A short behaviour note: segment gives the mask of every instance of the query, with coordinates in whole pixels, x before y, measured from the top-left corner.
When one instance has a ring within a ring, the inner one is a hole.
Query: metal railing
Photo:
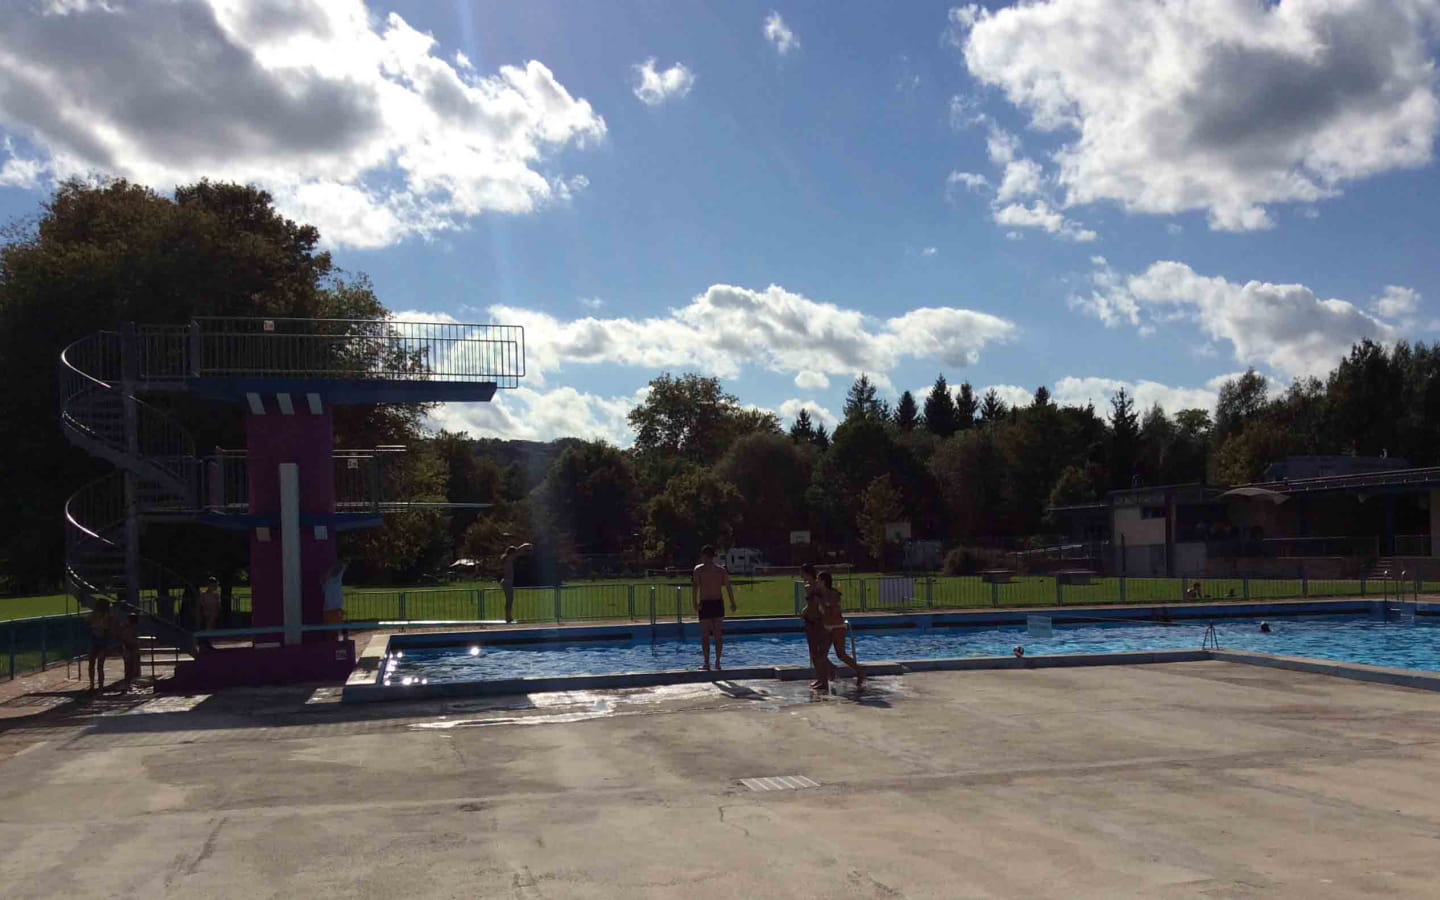
[[[493,382],[501,388],[515,388],[525,373],[524,335],[522,326],[376,320],[219,318],[196,318],[187,337],[188,370],[193,376],[310,377],[380,380],[421,380],[467,382]]]
[[[403,501],[388,499],[387,462],[405,451],[403,447],[369,450],[336,450],[332,453],[336,512],[346,513],[399,511],[410,505]],[[248,512],[250,500],[248,455],[246,451],[220,449],[203,460],[204,473],[203,507],[209,511],[241,514]]]
[[[89,643],[89,630],[84,617],[77,614],[58,615],[24,618],[0,621],[0,676],[10,679],[32,672],[42,671],[52,666],[72,660],[87,652]]]

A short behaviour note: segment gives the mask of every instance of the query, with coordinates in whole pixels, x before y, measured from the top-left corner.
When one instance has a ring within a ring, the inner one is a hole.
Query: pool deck
[[[880,680],[862,695],[812,699],[802,683],[766,681],[424,703],[340,704],[338,688],[235,690],[208,697],[103,697],[0,729],[0,868],[9,898],[118,896],[233,897],[916,897],[1433,897],[1440,828],[1440,694],[1260,666],[1204,661],[1136,666],[916,673]],[[818,787],[753,792],[741,779],[803,775]]]

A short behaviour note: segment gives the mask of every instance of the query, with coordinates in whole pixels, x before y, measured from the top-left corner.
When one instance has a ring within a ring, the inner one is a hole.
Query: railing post
[[[802,595],[803,589],[801,581],[796,581],[792,583],[792,596],[795,616],[800,616],[802,612]]]
[[[635,586],[634,583],[627,585],[627,601],[628,619],[633,620],[635,616]]]
[[[554,618],[558,625],[562,620],[562,589],[561,585],[557,583],[554,587],[553,592]]]
[[[198,321],[192,320],[189,326],[188,336],[189,350],[188,371],[190,376],[197,378],[201,375],[202,368],[201,356],[202,352],[201,330]]]
[[[683,586],[676,586],[675,591],[675,612],[677,625],[683,625],[682,608]]]
[[[657,620],[656,599],[657,590],[655,585],[649,585],[649,601],[650,623],[652,627],[656,625]]]

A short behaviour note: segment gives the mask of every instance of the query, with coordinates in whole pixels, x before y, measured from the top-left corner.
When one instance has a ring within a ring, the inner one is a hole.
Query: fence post
[[[1243,599],[1247,601],[1250,599],[1250,580],[1247,576],[1242,578],[1242,591]]]
[[[1119,600],[1121,604],[1125,604],[1128,602],[1127,593],[1127,580],[1125,576],[1121,575],[1118,580],[1119,582]]]
[[[633,620],[635,616],[635,585],[632,583],[627,586],[627,601],[628,619]]]
[[[1366,594],[1366,579],[1363,570],[1360,579],[1360,596],[1364,597]]]
[[[1063,584],[1061,579],[1057,576],[1053,576],[1055,584],[1056,604],[1058,606],[1063,606]]]
[[[1309,594],[1308,589],[1308,579],[1304,564],[1303,563],[1299,564],[1302,593],[1302,597],[1308,598]]]
[[[860,588],[860,611],[865,611],[867,607],[866,586],[866,581],[862,578],[859,580]]]
[[[40,671],[45,671],[47,663],[47,642],[48,622],[42,618],[39,623],[40,629]]]
[[[15,676],[15,658],[16,654],[15,639],[15,626],[13,622],[9,622],[7,626],[9,633],[9,677],[12,681]]]
[[[933,576],[927,576],[925,581],[926,589],[927,607],[933,609],[934,607],[934,587],[935,581]]]
[[[656,614],[656,594],[657,590],[655,585],[649,585],[649,600],[650,624],[652,627],[652,640],[653,638],[653,628],[656,624],[657,619]]]
[[[993,580],[990,584],[990,590],[992,607],[998,607],[999,595],[999,583]]]
[[[398,618],[404,620],[408,620],[407,609],[407,600],[405,590],[398,593]]]
[[[476,612],[475,619],[478,621],[484,620],[484,589],[472,589],[471,592],[474,598]]]
[[[682,608],[683,586],[676,586],[675,591],[676,600],[675,605],[676,623],[683,626]]]
[[[796,580],[792,585],[792,596],[795,616],[800,616],[802,612],[802,582]]]
[[[554,619],[558,625],[562,620],[562,589],[561,585],[557,583],[554,587],[553,591]]]

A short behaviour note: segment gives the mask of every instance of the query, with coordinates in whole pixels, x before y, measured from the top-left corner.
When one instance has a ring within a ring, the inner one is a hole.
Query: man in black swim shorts
[[[715,658],[715,668],[720,669],[723,650],[723,631],[724,611],[723,592],[728,592],[732,614],[737,611],[734,591],[727,570],[714,563],[715,548],[709,544],[701,549],[702,562],[693,569],[692,582],[693,589],[692,604],[700,622],[704,662],[703,669],[710,670],[710,640],[713,633],[716,647]]]

